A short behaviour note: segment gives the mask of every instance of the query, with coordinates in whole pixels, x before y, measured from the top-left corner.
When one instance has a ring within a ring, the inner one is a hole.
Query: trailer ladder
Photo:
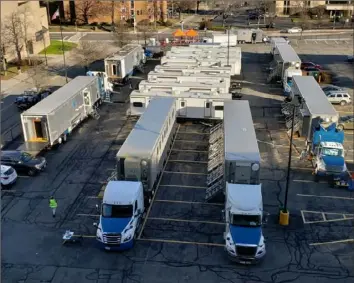
[[[220,123],[211,128],[210,133],[209,140],[208,163],[208,170],[206,195],[205,197],[206,201],[210,201],[215,197],[221,192],[223,191],[224,187],[224,144],[223,127],[223,123]]]
[[[100,114],[99,114],[96,106],[95,105],[92,109],[92,113],[91,114],[94,119],[98,120],[100,118]]]

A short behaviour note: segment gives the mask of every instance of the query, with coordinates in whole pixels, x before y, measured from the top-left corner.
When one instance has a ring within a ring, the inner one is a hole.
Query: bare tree
[[[292,14],[297,14],[300,20],[298,24],[302,31],[301,32],[300,39],[302,39],[303,33],[303,31],[310,28],[311,27],[311,23],[309,21],[309,8],[307,4],[307,1],[297,1],[292,8]]]
[[[20,16],[17,12],[13,12],[1,22],[3,22],[1,29],[2,39],[2,41],[5,46],[5,48],[13,48],[16,54],[17,60],[18,65],[20,66],[22,61],[22,55],[21,53],[23,49],[24,45],[24,35],[22,21]]]
[[[182,21],[182,15],[181,17],[182,11],[189,10],[193,8],[195,3],[192,2],[194,1],[186,0],[176,0],[178,1],[174,1],[174,6],[176,10],[179,14],[179,17]]]
[[[102,52],[98,51],[103,49],[102,46],[97,45],[97,42],[85,41],[80,41],[77,47],[74,51],[75,58],[78,60],[78,64],[84,67],[86,73],[89,69],[90,64],[101,58]]]
[[[38,64],[40,63],[36,64],[28,70],[29,77],[30,77],[33,83],[34,87],[38,90],[39,90],[47,86],[48,76],[49,75],[48,71],[43,64]]]
[[[23,39],[29,65],[31,65],[30,53],[32,53],[30,51],[32,43],[31,37],[29,35],[29,31],[32,27],[33,29],[33,23],[30,18],[31,16],[31,12],[30,8],[26,7],[24,9],[19,12],[19,17],[20,17],[22,21],[23,35]]]
[[[103,10],[106,11],[106,9],[103,9],[103,6],[101,2],[96,0],[79,0],[75,1],[76,5],[76,9],[78,13],[77,18],[85,24],[88,24],[90,18],[93,17],[100,15],[103,11]]]
[[[141,37],[144,41],[145,46],[147,45],[147,41],[153,34],[153,30],[150,22],[148,19],[140,21],[137,25],[137,31],[141,33]]]
[[[115,23],[114,28],[113,34],[115,41],[118,46],[118,47],[122,47],[130,42],[127,32],[128,30],[128,26],[126,22],[120,20]]]

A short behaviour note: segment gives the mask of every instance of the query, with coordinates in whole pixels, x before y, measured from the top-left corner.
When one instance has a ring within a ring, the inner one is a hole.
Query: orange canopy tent
[[[183,37],[187,35],[180,29],[179,29],[177,30],[173,33],[174,38],[175,37]]]
[[[190,31],[189,29],[186,33],[186,36],[191,37],[197,37],[198,36],[198,32],[192,29]]]

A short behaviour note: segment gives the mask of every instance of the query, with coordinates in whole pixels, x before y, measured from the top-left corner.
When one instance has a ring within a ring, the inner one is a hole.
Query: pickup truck
[[[16,98],[15,103],[17,105],[18,109],[22,111],[26,110],[30,108],[46,97],[52,93],[52,91],[48,89],[38,90],[30,90],[24,91],[23,95],[20,96]]]

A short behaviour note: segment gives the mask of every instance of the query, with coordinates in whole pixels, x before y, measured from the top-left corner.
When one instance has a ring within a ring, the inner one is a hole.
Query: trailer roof
[[[51,113],[60,106],[64,103],[70,99],[80,91],[86,87],[93,82],[98,80],[98,76],[78,76],[63,86],[41,101],[26,111],[21,114],[24,116],[43,115],[47,115]]]
[[[105,60],[120,60],[124,58],[130,53],[136,50],[137,49],[142,49],[142,46],[137,44],[128,44],[124,46],[119,50],[119,51],[112,55],[106,58]]]
[[[187,98],[202,98],[217,99],[215,98],[224,99],[231,99],[232,95],[228,93],[208,92],[186,92],[164,91],[143,91],[135,90],[131,93],[130,97],[166,97]]]
[[[173,65],[175,64],[169,65],[169,63],[167,63],[163,65],[158,65],[155,67],[155,71],[159,71],[160,70],[164,71],[175,70],[182,70],[180,71],[187,70],[191,70],[210,71],[210,72],[217,71],[230,71],[231,73],[231,67],[225,66],[209,66],[189,65]]]
[[[172,107],[175,105],[175,98],[169,97],[159,97],[151,100],[148,106],[136,124],[117,154],[117,157],[131,157],[139,155],[143,158],[146,157],[150,157],[150,155],[155,146],[160,135],[162,133],[164,124],[167,119]]]
[[[329,101],[328,99],[319,85],[316,81],[313,76],[294,76],[293,78],[294,86],[298,86],[297,87],[301,95],[304,99],[308,109],[312,115],[317,116],[323,115],[338,116],[337,112]]]
[[[165,88],[163,87],[172,88],[181,88],[186,87],[202,89],[209,89],[226,88],[228,83],[224,82],[183,82],[183,83],[167,81],[159,80],[150,81],[144,80],[140,82],[139,86],[139,90],[140,90],[148,88]]]
[[[260,162],[260,155],[250,108],[248,101],[230,101],[224,105],[224,129],[225,151],[225,160],[243,160],[247,161]]]
[[[280,57],[281,57],[284,62],[301,62],[301,60],[291,45],[287,44],[280,44],[275,47],[278,49]]]
[[[193,73],[189,73],[187,74],[181,70],[182,71],[167,71],[160,70],[156,71],[151,71],[148,73],[148,77],[150,77],[155,76],[157,79],[167,77],[176,77],[177,80],[180,77],[188,77],[205,78],[218,80],[220,81],[225,78],[230,78],[230,73],[223,73],[215,75],[215,73],[199,72]]]

